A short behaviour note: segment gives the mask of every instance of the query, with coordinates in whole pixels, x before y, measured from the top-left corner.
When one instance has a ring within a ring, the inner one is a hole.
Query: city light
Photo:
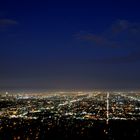
[[[134,122],[140,120],[140,96],[139,92],[118,92],[114,91],[110,92],[102,91],[101,92],[97,91],[69,92],[61,92],[57,92],[35,93],[30,93],[26,94],[22,93],[6,93],[0,94],[0,121],[1,125],[0,130],[0,137],[4,138],[9,136],[13,139],[41,139],[44,135],[44,138],[50,138],[54,136],[53,134],[60,134],[64,133],[62,137],[78,136],[76,137],[85,136],[88,138],[89,129],[94,131],[90,134],[90,138],[95,133],[99,135],[99,131],[104,134],[100,135],[104,138],[110,138],[115,139],[113,124],[117,122],[125,121],[129,122],[130,121]],[[136,132],[133,132],[132,135],[139,135],[137,127],[136,128]],[[95,129],[99,130],[96,133]],[[5,134],[9,133],[9,135]]]

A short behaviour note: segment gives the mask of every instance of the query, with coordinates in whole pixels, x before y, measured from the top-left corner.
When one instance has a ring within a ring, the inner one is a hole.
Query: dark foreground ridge
[[[12,119],[6,119],[2,120],[1,121],[1,128],[3,128],[0,132],[0,140],[20,140],[18,139],[25,140],[36,140],[57,139],[78,139],[82,138],[83,139],[101,139],[108,140],[135,139],[139,140],[140,138],[140,120],[135,121],[133,120],[116,120],[110,121],[108,125],[104,121],[82,120],[72,120],[64,118],[61,118],[59,125],[57,125],[55,120],[51,120],[47,119],[42,122],[40,119],[36,120],[32,120]]]

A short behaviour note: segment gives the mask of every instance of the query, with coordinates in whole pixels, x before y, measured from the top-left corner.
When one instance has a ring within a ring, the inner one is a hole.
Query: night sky
[[[1,0],[0,5],[0,88],[35,88],[58,89],[95,89],[93,88],[102,89],[136,89],[140,88],[140,0]]]

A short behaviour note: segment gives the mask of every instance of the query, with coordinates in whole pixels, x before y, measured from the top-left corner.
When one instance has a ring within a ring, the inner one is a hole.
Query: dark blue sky
[[[0,88],[30,88],[63,89],[92,89],[96,88],[101,89],[135,89],[140,87],[140,34],[140,4],[139,0],[69,0],[25,0],[21,1],[17,0],[3,0],[0,5]]]

